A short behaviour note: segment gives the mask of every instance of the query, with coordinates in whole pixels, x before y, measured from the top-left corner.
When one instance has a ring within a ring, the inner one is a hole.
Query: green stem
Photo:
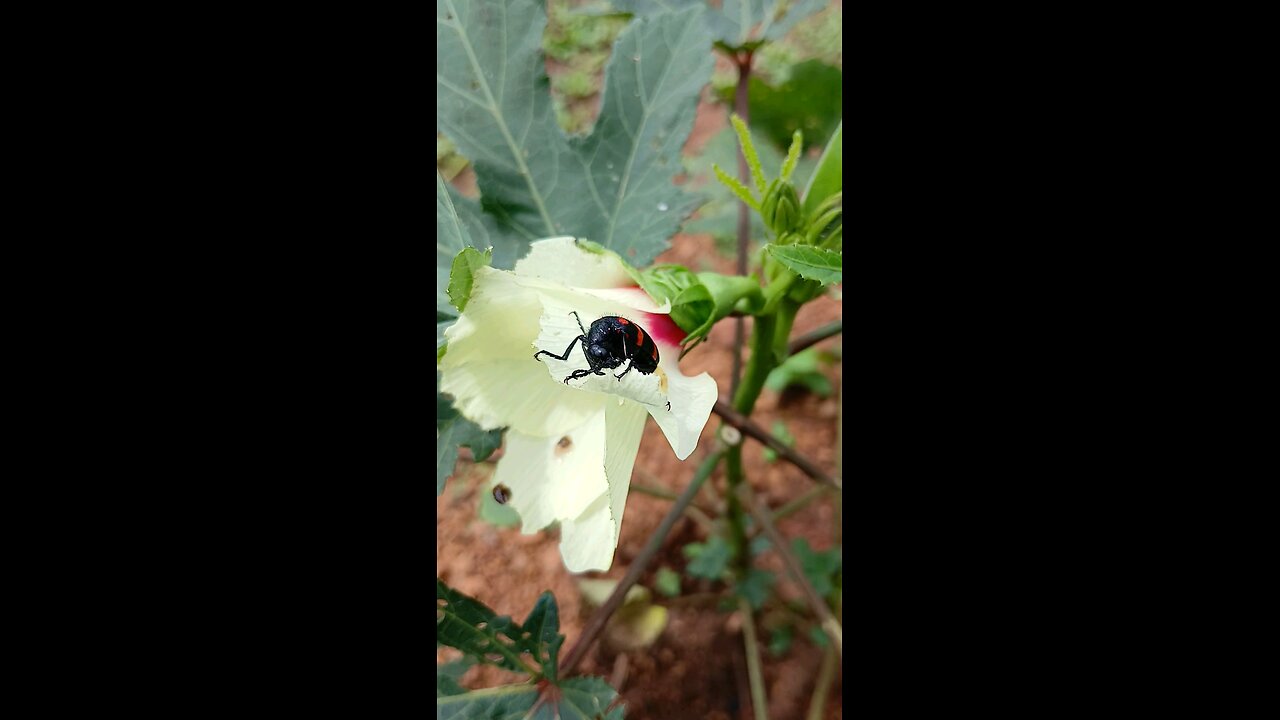
[[[734,398],[735,409],[743,415],[750,414],[769,374],[774,367],[772,344],[776,324],[773,316],[761,316],[754,319],[751,341],[751,352],[745,372]],[[726,459],[728,518],[731,544],[738,562],[738,566],[743,576],[750,567],[751,560],[745,533],[745,514],[737,490],[743,481],[742,460],[742,441],[728,449]]]
[[[775,329],[772,350],[774,354],[775,362],[780,363],[787,358],[788,343],[795,318],[801,305],[791,300],[783,300],[780,305],[777,315],[777,324]]]

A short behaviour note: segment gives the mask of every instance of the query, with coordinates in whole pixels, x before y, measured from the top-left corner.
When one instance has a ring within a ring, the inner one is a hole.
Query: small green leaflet
[[[464,311],[473,286],[475,272],[478,268],[488,266],[492,257],[492,252],[487,250],[482,253],[472,248],[465,248],[453,259],[449,277],[448,294],[453,306],[460,312]]]
[[[781,264],[802,277],[826,285],[842,282],[842,254],[834,251],[807,246],[795,245],[768,245],[768,252]]]

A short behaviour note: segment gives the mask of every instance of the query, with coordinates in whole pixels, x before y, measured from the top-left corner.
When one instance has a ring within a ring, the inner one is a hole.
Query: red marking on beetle
[[[645,340],[644,331],[638,326],[636,326],[636,330],[637,334],[636,343],[638,345],[643,345]]]
[[[652,356],[655,363],[658,359],[658,352],[656,344],[652,347]]]
[[[630,324],[628,320],[624,318],[620,317],[618,317],[618,322],[623,325],[627,325]]]

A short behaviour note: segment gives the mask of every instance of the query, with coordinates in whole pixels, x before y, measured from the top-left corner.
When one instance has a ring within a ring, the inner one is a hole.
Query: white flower
[[[441,390],[454,396],[458,411],[485,429],[507,427],[505,451],[491,483],[509,488],[509,504],[520,513],[525,535],[560,521],[562,558],[570,572],[609,569],[619,535],[633,465],[643,431],[646,412],[654,418],[681,461],[693,452],[717,396],[716,382],[706,373],[689,378],[678,371],[679,342],[685,334],[668,317],[669,306],[660,307],[636,284],[616,254],[580,247],[571,237],[534,241],[529,254],[510,271],[479,267],[464,313],[446,333],[447,351],[440,363]],[[658,366],[650,375],[629,367],[630,359],[610,370],[564,381],[576,370],[589,369],[584,342],[573,342],[600,317],[624,317],[657,343]],[[573,344],[565,361],[548,356],[561,355]]]

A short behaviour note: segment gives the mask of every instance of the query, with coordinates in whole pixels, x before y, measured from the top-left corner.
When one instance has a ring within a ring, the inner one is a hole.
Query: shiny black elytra
[[[564,379],[564,383],[593,374],[604,375],[606,369],[614,369],[628,362],[627,368],[620,374],[615,376],[619,381],[633,368],[642,374],[652,374],[658,367],[659,351],[652,337],[638,324],[619,316],[605,316],[593,321],[589,330],[584,328],[577,313],[571,312],[577,321],[582,334],[573,339],[561,356],[546,350],[540,350],[533,355],[535,359],[544,354],[562,361],[567,361],[575,344],[581,342],[589,367],[575,370]]]

